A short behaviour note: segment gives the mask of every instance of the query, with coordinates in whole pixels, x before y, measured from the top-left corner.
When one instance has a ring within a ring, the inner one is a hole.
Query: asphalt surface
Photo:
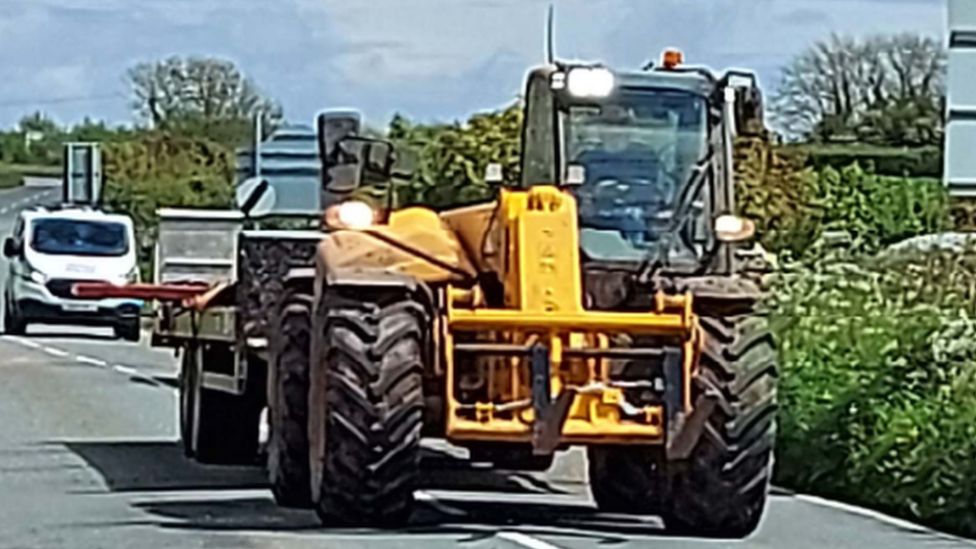
[[[312,512],[280,509],[273,504],[261,467],[218,468],[198,465],[183,459],[176,434],[176,362],[171,353],[113,339],[109,330],[32,326],[26,337],[0,337],[0,548],[280,548],[504,547],[534,549],[616,547],[874,548],[969,547],[976,545],[871,513],[805,497],[774,493],[760,532],[742,543],[667,537],[655,517],[623,517],[598,514],[587,496],[584,461],[578,451],[563,457],[547,475],[495,472],[471,467],[457,450],[433,442],[426,451],[420,505],[409,527],[396,531],[323,529]],[[0,191],[0,237],[9,236],[14,212],[38,201],[57,199],[47,188]],[[0,284],[7,270],[0,263]]]

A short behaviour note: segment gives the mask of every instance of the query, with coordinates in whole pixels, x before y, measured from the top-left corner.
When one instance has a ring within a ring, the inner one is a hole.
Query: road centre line
[[[111,368],[115,371],[121,373],[125,375],[133,376],[138,374],[137,370],[133,368],[121,365],[115,365]]]
[[[562,549],[562,548],[531,536],[518,532],[499,532],[495,537],[532,549]]]
[[[25,338],[16,336],[5,336],[5,338],[9,340],[24,346],[35,349],[40,349],[43,347],[40,344]]]
[[[74,358],[79,362],[99,367],[105,367],[109,364],[102,360],[82,355],[78,355]]]
[[[50,347],[43,347],[42,350],[46,353],[55,357],[60,358],[69,356],[69,353],[62,350]]]

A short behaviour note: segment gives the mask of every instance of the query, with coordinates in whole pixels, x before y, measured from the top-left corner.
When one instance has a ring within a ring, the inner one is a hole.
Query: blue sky
[[[10,127],[26,112],[41,109],[63,122],[74,122],[87,115],[116,122],[131,122],[124,72],[133,63],[178,54],[209,54],[233,59],[268,93],[282,102],[287,117],[294,122],[310,122],[316,111],[329,107],[358,107],[374,125],[384,124],[396,110],[422,120],[447,120],[505,104],[517,95],[526,69],[542,60],[547,0],[0,0],[0,127]],[[659,54],[665,46],[681,46],[690,61],[722,68],[733,65],[758,71],[766,88],[774,87],[779,68],[808,44],[833,32],[860,34],[897,31],[944,35],[946,0],[556,0],[558,53],[561,57],[600,60],[619,67],[634,67]]]

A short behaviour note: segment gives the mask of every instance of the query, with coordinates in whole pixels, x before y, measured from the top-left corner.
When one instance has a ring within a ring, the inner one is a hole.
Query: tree
[[[127,71],[134,98],[132,104],[137,116],[155,128],[183,135],[205,137],[221,143],[235,145],[247,142],[251,137],[251,126],[255,116],[261,116],[266,133],[270,133],[283,117],[281,107],[273,100],[263,95],[254,83],[241,72],[233,62],[221,59],[193,57],[186,58],[172,57],[164,60],[139,64]]]
[[[818,141],[829,141],[844,137],[885,145],[911,145],[938,144],[942,129],[941,112],[945,86],[946,52],[936,39],[910,34],[876,35],[863,39],[834,35],[815,44],[797,56],[783,71],[778,91],[773,100],[773,113],[777,122],[788,135]]]
[[[417,125],[397,114],[390,123],[389,138],[397,144],[398,150],[408,149],[417,159],[410,185],[398,190],[397,196],[401,203],[422,203],[434,206],[446,206],[479,200],[492,196],[493,189],[483,180],[487,165],[491,163],[502,164],[504,179],[508,182],[517,182],[519,170],[522,106],[516,103],[501,110],[476,114],[464,123],[432,125]]]

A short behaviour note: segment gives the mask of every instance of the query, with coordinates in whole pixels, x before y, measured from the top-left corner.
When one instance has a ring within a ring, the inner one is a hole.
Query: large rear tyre
[[[272,492],[278,505],[289,507],[311,507],[309,464],[308,415],[310,331],[312,296],[296,291],[289,291],[284,296],[272,325],[271,356],[269,367],[273,369],[270,378],[273,385],[269,402],[271,425],[271,434],[268,452],[268,469]]]
[[[181,389],[181,427],[184,449],[184,453],[202,463],[227,465],[234,464],[254,464],[258,457],[259,431],[261,404],[260,392],[249,387],[243,396],[203,387],[203,364],[210,360],[227,360],[232,351],[212,345],[203,344],[198,346],[190,346],[184,356]],[[249,373],[249,381],[262,376],[261,372],[252,367]]]
[[[693,401],[705,394],[714,395],[718,400],[688,461],[669,464],[667,501],[662,513],[667,528],[673,532],[727,538],[742,538],[754,533],[764,513],[772,466],[775,429],[777,362],[773,341],[764,317],[756,315],[725,317],[702,317],[703,347],[699,367],[693,382]]]
[[[405,523],[413,511],[413,494],[419,471],[421,433],[424,407],[422,388],[423,350],[428,319],[425,307],[406,290],[364,290],[354,291],[329,290],[319,308],[320,316],[316,321],[317,355],[312,382],[312,407],[323,411],[310,425],[321,429],[312,444],[313,497],[318,514],[324,523],[356,526],[395,526]]]

